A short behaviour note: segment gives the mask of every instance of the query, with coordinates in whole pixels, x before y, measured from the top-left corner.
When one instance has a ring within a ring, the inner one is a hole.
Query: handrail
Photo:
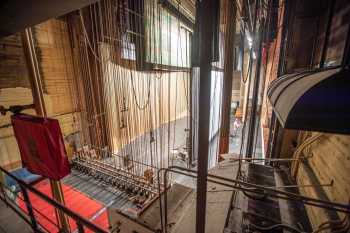
[[[282,199],[295,201],[300,202],[304,204],[345,213],[350,213],[350,205],[347,205],[335,202],[326,201],[305,196],[300,195],[293,193],[280,190],[273,189],[273,188],[251,183],[233,179],[230,179],[216,175],[208,174],[207,177],[207,181],[228,187],[246,192],[248,192]],[[158,171],[158,180],[160,180],[160,172],[164,170],[163,179],[164,183],[164,187],[167,187],[167,173],[170,172],[180,174],[194,178],[197,178],[197,171],[177,166],[171,166],[167,168],[163,168]],[[164,220],[163,217],[162,199],[160,194],[159,198],[160,212],[161,226],[162,232],[167,233],[167,192],[165,191],[163,195],[164,197]],[[189,172],[195,174],[195,175],[184,173]],[[159,192],[160,193],[160,186],[158,186]],[[232,183],[234,184],[223,183],[228,182]],[[177,171],[177,169],[181,171]]]
[[[26,195],[28,190],[30,191],[54,207],[62,211],[68,216],[73,219],[74,219],[77,224],[79,231],[80,232],[84,232],[83,230],[83,226],[93,231],[93,232],[102,233],[109,233],[103,229],[85,218],[69,209],[48,196],[42,193],[28,184],[22,180],[19,179],[4,169],[5,168],[0,167],[0,170],[13,179],[19,184],[22,189],[24,195]],[[27,205],[29,204],[31,208],[31,203],[26,203]],[[35,232],[38,229],[34,229]]]

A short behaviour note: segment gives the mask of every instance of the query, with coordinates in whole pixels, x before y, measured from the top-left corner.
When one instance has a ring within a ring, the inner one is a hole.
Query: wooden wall
[[[0,39],[0,88],[24,87],[29,88],[30,86],[26,64],[22,46],[21,37],[19,33]]]
[[[325,134],[304,150],[304,156],[312,156],[307,163],[302,163],[298,170],[297,181],[298,184],[308,184],[312,183],[327,184],[334,182],[331,187],[315,188],[301,188],[300,190],[301,194],[316,198],[328,199],[331,201],[348,204],[350,199],[350,136],[331,134]],[[307,207],[307,211],[311,222],[314,229],[323,222],[335,217],[336,217],[335,212],[328,212],[316,207]],[[301,133],[299,136],[299,144],[312,134]]]
[[[0,39],[0,105],[7,107],[11,105],[17,105],[32,104],[33,102],[32,93],[30,87],[29,76],[24,55],[20,33]],[[0,129],[0,165],[10,169],[12,169],[20,166],[20,156],[16,141],[13,135],[12,127],[5,127]],[[10,125],[10,115],[8,114],[5,116],[0,115],[0,126]],[[35,110],[30,110],[25,112],[34,114]]]
[[[4,166],[8,169],[13,169],[21,166],[20,155],[15,137],[14,136],[12,127],[6,127],[0,129],[0,166]],[[7,107],[11,105],[19,105],[32,104],[33,102],[32,94],[31,89],[20,87],[15,88],[4,88],[0,89],[0,105]],[[5,116],[0,115],[0,125],[2,126],[10,124],[10,114],[6,114]],[[29,114],[35,114],[34,108],[31,110],[24,111]]]
[[[73,64],[70,45],[67,25],[65,21],[54,19],[45,22],[36,26],[34,34],[35,36],[37,53],[40,65],[40,69],[44,85],[44,90],[51,98],[52,109],[50,115],[57,115],[70,113],[76,111],[77,107],[75,103],[74,79],[74,73]]]
[[[67,25],[64,20],[52,19],[34,27],[34,37],[44,91],[44,100],[47,111],[49,117],[53,117],[59,120],[62,131],[64,137],[80,131],[80,115],[74,89],[74,71],[72,61],[72,57]],[[25,58],[20,33],[0,39],[0,105],[7,107],[11,105],[20,105],[33,103],[33,99],[29,76]],[[13,134],[12,126],[0,129],[0,166],[4,166],[9,169],[14,169],[21,166],[19,150]],[[10,113],[5,116],[0,116],[0,125],[5,125],[10,123]],[[27,113],[35,114],[35,110],[28,110]]]
[[[34,27],[34,34],[36,49],[43,86],[44,92],[47,97],[45,100],[45,105],[48,117],[56,118],[59,121],[63,135],[65,138],[74,134],[79,134],[81,131],[81,115],[78,102],[75,79],[75,72],[67,22],[65,18],[60,19],[51,19]],[[75,140],[68,142],[66,140],[66,145],[68,156],[71,155],[73,146],[79,146],[80,140]]]

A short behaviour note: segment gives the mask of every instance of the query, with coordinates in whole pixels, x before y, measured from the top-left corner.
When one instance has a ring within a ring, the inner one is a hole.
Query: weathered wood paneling
[[[77,91],[74,75],[75,75],[71,45],[67,23],[65,19],[52,19],[36,26],[35,27],[34,34],[42,81],[44,86],[43,89],[48,98],[45,99],[45,105],[48,117],[56,118],[59,122],[64,137],[68,136],[81,131],[81,115],[78,108]],[[66,146],[68,154],[71,150],[70,146],[67,141]]]
[[[48,115],[59,120],[63,136],[67,136],[80,130],[80,114],[77,110],[73,78],[74,73],[72,61],[72,58],[67,26],[64,21],[54,19],[46,22],[35,27],[35,37],[39,63],[45,91],[44,100]],[[7,107],[11,105],[16,105],[33,104],[32,92],[30,88],[29,76],[26,63],[23,52],[21,37],[18,33],[0,40],[0,105]],[[14,136],[12,127],[0,129],[0,166],[4,166],[11,169],[21,166],[19,150]],[[0,125],[10,124],[10,113],[5,116],[0,116]],[[34,110],[27,111],[28,114],[35,114]]]
[[[74,101],[76,100],[74,86],[74,73],[71,49],[70,44],[67,23],[62,20],[52,19],[36,26],[35,27],[35,35],[36,45],[41,74],[43,80],[45,93],[50,96],[52,103],[52,112],[48,114],[52,116],[74,112],[78,109]]]
[[[314,188],[308,188],[300,189],[301,193],[308,196],[319,198],[325,198],[320,194],[324,193],[329,200],[341,203],[347,204],[350,199],[350,136],[331,134],[326,134],[309,146],[304,152],[304,156],[313,156],[308,161],[309,167],[316,179],[320,184],[328,184],[333,181],[332,187]],[[319,208],[309,207],[307,209],[312,224],[315,229],[318,226],[323,222],[330,218],[330,213],[327,214]],[[307,172],[308,168],[305,164],[301,164],[298,172],[297,181],[300,184],[313,183],[311,172]]]
[[[16,140],[14,136],[13,130],[11,126],[10,127],[0,128],[0,166],[4,166],[10,169],[16,168],[21,165],[20,160],[20,155]],[[11,105],[25,105],[33,103],[33,99],[31,89],[27,88],[4,88],[0,90],[0,105],[7,107]],[[0,125],[2,126],[10,124],[10,115],[9,113],[4,116],[0,115]],[[35,114],[34,109],[30,109],[24,112],[30,114]]]
[[[18,33],[11,36],[0,39],[0,88],[25,87],[29,88],[30,86],[23,49],[21,39],[20,33]]]
[[[33,104],[33,99],[30,87],[29,76],[24,55],[20,32],[16,34],[0,39],[0,105],[7,107],[14,105],[18,105]],[[20,156],[16,140],[14,136],[12,127],[0,128],[0,166],[3,166],[8,169],[13,169],[21,166]],[[10,125],[10,113],[5,116],[0,115],[0,126]],[[27,110],[26,113],[35,114],[35,110]]]

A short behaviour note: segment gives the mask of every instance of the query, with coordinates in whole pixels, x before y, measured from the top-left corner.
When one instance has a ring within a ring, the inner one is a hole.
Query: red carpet
[[[90,198],[84,194],[78,191],[67,185],[63,184],[62,183],[62,187],[66,204],[68,208],[82,216],[88,219],[90,219],[100,210],[104,208],[102,204],[97,201]],[[54,208],[34,194],[28,193],[33,207],[38,211],[35,211],[35,215],[39,223],[46,229],[50,232],[58,232],[58,228],[51,222],[57,223]],[[108,220],[106,211],[104,211],[92,221],[107,231],[108,227]],[[43,193],[51,197],[52,197],[49,180],[44,180],[35,185],[34,187]],[[76,223],[70,218],[69,221],[72,233],[76,228]],[[26,211],[25,203],[21,200],[20,201],[21,195],[18,199],[19,206]],[[86,230],[87,233],[91,231]],[[45,215],[48,219],[44,218]],[[41,214],[37,213],[40,212]]]

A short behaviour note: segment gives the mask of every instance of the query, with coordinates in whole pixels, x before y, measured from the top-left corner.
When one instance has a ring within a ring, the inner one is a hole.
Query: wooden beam
[[[234,56],[235,35],[236,27],[235,19],[236,17],[236,6],[233,1],[225,0],[226,8],[225,6],[226,11],[225,28],[226,33],[225,34],[224,57],[224,78],[222,98],[221,123],[220,134],[219,153],[221,154],[228,153],[229,147],[230,125],[230,121],[232,90],[233,78]]]
[[[35,108],[37,114],[41,116],[45,116],[47,115],[44,101],[42,80],[40,72],[39,65],[36,53],[34,40],[33,35],[32,28],[27,28],[22,34],[22,38],[23,48],[25,56],[28,69],[29,76]]]
[[[39,67],[39,64],[35,48],[33,33],[31,28],[27,28],[22,34],[23,47],[24,49],[27,65],[29,69],[29,73],[30,81],[32,89],[33,98],[37,114],[43,117],[47,117],[47,113],[44,100],[44,95],[43,88],[42,79]],[[52,195],[55,200],[64,205],[65,203],[61,186],[60,181],[50,180]],[[69,226],[67,218],[62,211],[55,209],[56,213],[56,218],[57,216],[60,228],[66,232],[69,232]]]

